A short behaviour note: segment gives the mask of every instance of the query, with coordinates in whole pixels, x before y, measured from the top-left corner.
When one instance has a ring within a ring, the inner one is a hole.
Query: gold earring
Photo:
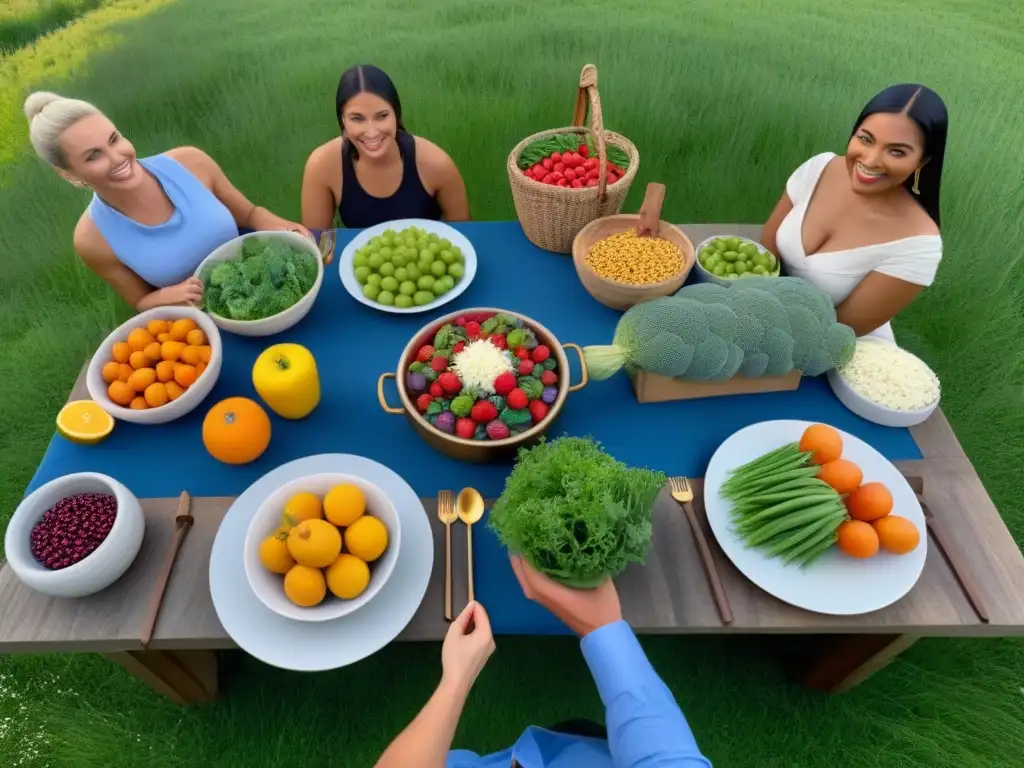
[[[919,182],[920,175],[921,171],[921,165],[915,170],[914,177],[914,181],[912,187],[912,192],[916,195],[920,195]]]

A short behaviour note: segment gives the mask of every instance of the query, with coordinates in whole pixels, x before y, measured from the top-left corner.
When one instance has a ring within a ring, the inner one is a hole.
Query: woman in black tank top
[[[454,221],[468,220],[469,213],[465,187],[458,170],[451,158],[433,143],[406,132],[402,122],[401,103],[391,80],[381,69],[368,65],[352,68],[343,74],[337,91],[336,108],[342,136],[316,148],[307,162],[303,180],[302,201],[303,222],[307,227],[322,229],[334,227],[335,213],[346,228],[364,228],[396,219],[413,218]]]

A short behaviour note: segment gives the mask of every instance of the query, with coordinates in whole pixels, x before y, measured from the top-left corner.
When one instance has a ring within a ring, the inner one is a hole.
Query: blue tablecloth
[[[174,497],[184,488],[199,496],[234,496],[277,465],[314,453],[339,452],[358,454],[388,465],[404,477],[422,497],[434,496],[439,488],[477,487],[486,497],[500,494],[510,465],[480,466],[460,463],[432,450],[417,436],[404,417],[385,414],[377,404],[375,389],[380,373],[395,370],[399,355],[413,334],[432,319],[459,307],[494,306],[522,312],[547,326],[560,340],[584,345],[610,343],[619,314],[593,301],[578,281],[570,258],[539,250],[526,239],[518,222],[456,224],[476,248],[480,265],[474,282],[455,303],[430,313],[407,316],[382,313],[358,303],[342,289],[335,260],[328,268],[320,295],[308,317],[279,338],[250,339],[223,333],[225,358],[220,378],[208,401],[186,417],[166,425],[148,427],[119,422],[110,437],[97,446],[77,446],[55,435],[28,490],[56,477],[78,471],[104,472],[118,479],[140,497]],[[593,435],[620,461],[679,475],[702,476],[714,449],[735,430],[765,419],[790,418],[828,422],[865,440],[891,460],[921,458],[909,431],[875,426],[850,413],[836,400],[824,379],[805,379],[798,391],[641,405],[635,400],[628,379],[622,374],[604,382],[594,382],[570,396],[552,434]],[[223,398],[238,395],[257,398],[250,378],[253,361],[266,346],[277,341],[297,342],[310,348],[317,358],[323,393],[321,404],[307,420],[291,422],[272,415],[272,442],[263,457],[248,466],[227,466],[209,457],[201,442],[201,422],[209,406]],[[489,608],[496,633],[545,634],[568,632],[544,610],[523,598],[503,550],[485,526],[479,525],[474,536],[478,598]],[[338,254],[357,232],[344,230],[338,232]],[[580,378],[573,352],[569,352],[574,382]],[[392,383],[390,402],[399,403]]]

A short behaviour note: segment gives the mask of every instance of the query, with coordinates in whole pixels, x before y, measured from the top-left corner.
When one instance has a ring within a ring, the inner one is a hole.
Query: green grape
[[[734,263],[738,260],[739,256],[737,252],[733,250],[728,250],[723,253],[723,259],[728,263]]]
[[[445,264],[452,264],[455,260],[455,254],[450,250],[446,249],[439,252],[438,256],[441,261]]]
[[[376,298],[378,302],[384,305],[393,305],[395,300],[395,296],[392,292],[385,290],[381,290]]]
[[[751,274],[763,276],[768,276],[768,270],[762,265],[758,264],[753,267]]]
[[[445,249],[451,249],[455,246],[446,238],[441,238],[439,241],[442,250]]]
[[[745,274],[748,270],[747,264],[744,260],[743,262],[737,262],[735,266],[735,270],[736,274],[741,275]]]
[[[414,294],[413,299],[414,303],[418,306],[422,306],[432,302],[435,298],[434,294],[429,290],[419,290]]]
[[[366,284],[371,272],[370,268],[367,266],[357,266],[354,270],[354,276],[360,284]]]
[[[413,306],[413,299],[411,295],[400,294],[395,297],[394,303],[396,307],[403,308],[409,308]]]
[[[372,285],[379,286],[382,280],[382,276],[375,273],[373,273],[368,276],[367,280],[367,284]]]
[[[454,255],[456,262],[461,264],[464,263],[465,259],[464,255],[459,248],[453,248],[452,251]]]
[[[404,254],[394,254],[391,259],[391,263],[396,267],[404,267],[408,262],[408,257]]]
[[[376,300],[381,292],[379,285],[373,284],[368,284],[364,286],[363,291],[364,296],[372,300]]]
[[[720,238],[716,238],[713,242],[714,248],[719,251],[723,251],[728,250],[728,244],[726,239]]]
[[[430,290],[433,286],[435,279],[432,275],[423,275],[418,278],[417,284],[419,289],[426,290]]]
[[[386,276],[381,281],[380,285],[382,290],[391,292],[393,293],[399,290],[399,282],[394,276]]]
[[[715,276],[724,277],[726,274],[726,269],[727,265],[723,263],[718,263],[712,271]]]
[[[418,279],[422,274],[422,272],[416,264],[409,263],[406,268],[407,278],[414,281]]]
[[[447,266],[447,271],[449,275],[457,280],[461,279],[464,275],[464,268],[462,264],[458,262],[455,262]]]
[[[409,279],[408,271],[404,266],[400,266],[395,269],[394,276],[400,283]]]
[[[437,297],[439,297],[446,293],[449,289],[446,283],[438,281],[433,284],[432,290],[433,294]]]
[[[405,280],[400,284],[399,288],[399,292],[403,295],[411,296],[415,294],[417,287],[413,281],[409,280]]]
[[[430,273],[436,277],[441,277],[445,275],[447,270],[446,262],[438,260],[433,262],[430,267]]]
[[[725,266],[725,271],[727,275],[736,273],[736,268],[734,263],[727,263]]]
[[[368,254],[360,250],[354,255],[353,260],[353,266],[358,268],[367,265],[368,261]]]
[[[431,265],[433,263],[432,260],[425,260],[421,259],[418,263],[418,267],[422,273],[430,273]]]
[[[390,230],[386,230],[380,238],[380,245],[390,247],[394,245],[395,241],[394,233]]]
[[[384,276],[389,276],[394,274],[395,270],[395,265],[391,262],[383,262],[378,269],[379,273]]]
[[[394,250],[391,248],[386,246],[381,248],[378,252],[384,261],[389,261],[394,254]]]
[[[423,248],[418,251],[418,260],[433,260],[433,254],[428,248]]]
[[[442,246],[435,236],[434,241],[433,239],[428,247],[432,255],[438,253],[442,250]]]
[[[380,236],[375,236],[370,239],[365,247],[368,248],[373,249],[381,245],[381,240]]]
[[[384,259],[380,252],[378,252],[371,255],[368,260],[368,265],[370,268],[375,270],[380,268],[380,266],[384,263]]]
[[[440,283],[445,286],[444,291],[451,290],[455,284],[455,280],[449,275],[445,275],[435,280],[435,290]]]

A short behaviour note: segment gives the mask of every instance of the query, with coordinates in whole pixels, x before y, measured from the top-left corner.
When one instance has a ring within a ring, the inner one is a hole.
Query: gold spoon
[[[468,600],[471,602],[475,600],[473,558],[472,524],[479,522],[484,512],[484,501],[479,492],[473,488],[464,488],[459,492],[456,502],[456,510],[459,518],[467,527],[468,583]]]

